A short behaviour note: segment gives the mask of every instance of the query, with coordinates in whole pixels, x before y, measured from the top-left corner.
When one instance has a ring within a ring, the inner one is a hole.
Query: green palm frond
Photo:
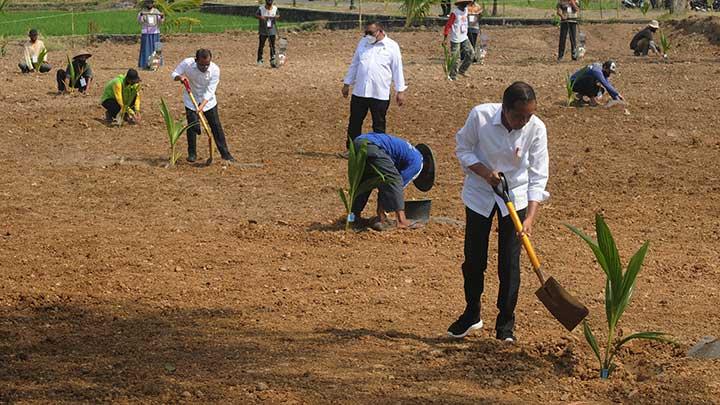
[[[578,229],[569,225],[565,225],[585,241],[594,253],[599,264],[606,276],[605,285],[605,309],[608,328],[607,333],[607,341],[602,354],[597,341],[587,321],[584,321],[583,327],[584,335],[594,354],[600,363],[601,373],[601,378],[607,378],[615,368],[613,359],[623,345],[632,340],[638,339],[653,340],[663,342],[673,342],[665,332],[640,332],[626,336],[617,336],[618,324],[620,319],[629,305],[638,276],[650,244],[646,241],[632,257],[624,274],[618,250],[612,234],[603,217],[597,213],[596,218],[596,228],[597,242]]]
[[[359,149],[355,145],[351,138],[349,141],[347,171],[348,169],[348,190],[338,189],[338,192],[345,207],[347,215],[346,224],[346,230],[349,230],[351,221],[352,206],[358,196],[371,190],[388,181],[385,175],[381,172],[373,165],[369,164],[374,174],[366,177],[367,155],[367,141],[361,142]]]
[[[425,18],[429,14],[431,7],[440,0],[402,0],[400,7],[401,12],[405,15],[405,27],[410,27],[416,22]]]
[[[182,125],[184,124],[183,120],[175,120],[170,112],[164,99],[161,97],[160,111],[163,117],[170,145],[170,165],[175,165],[176,162],[180,155],[176,152],[175,147],[178,140],[185,131],[194,126],[200,124],[197,122],[187,125]]]

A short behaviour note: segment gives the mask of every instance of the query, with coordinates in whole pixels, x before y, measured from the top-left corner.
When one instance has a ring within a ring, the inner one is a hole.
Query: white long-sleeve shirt
[[[472,109],[464,126],[456,133],[456,155],[466,175],[462,195],[464,203],[468,208],[488,218],[497,202],[503,216],[508,214],[503,202],[494,192],[492,188],[483,178],[471,171],[469,167],[480,162],[489,169],[504,173],[508,183],[510,196],[517,210],[525,209],[530,201],[541,202],[549,198],[549,193],[545,190],[548,178],[549,164],[546,126],[536,115],[520,130],[507,131],[501,120],[502,110],[501,104],[481,104]]]
[[[199,106],[205,100],[209,100],[202,111],[207,111],[213,108],[217,105],[217,100],[215,95],[220,78],[220,69],[213,61],[206,72],[201,72],[198,68],[194,58],[185,58],[175,69],[171,75],[173,79],[178,76],[183,75],[189,79],[192,92]],[[189,109],[195,111],[195,108],[187,92],[183,92],[183,97],[184,105]]]
[[[371,45],[365,37],[360,40],[347,73],[344,79],[344,83],[353,86],[352,94],[359,97],[373,98],[380,100],[390,100],[390,83],[394,83],[396,92],[401,92],[406,90],[400,47],[395,41],[386,36],[381,40]]]

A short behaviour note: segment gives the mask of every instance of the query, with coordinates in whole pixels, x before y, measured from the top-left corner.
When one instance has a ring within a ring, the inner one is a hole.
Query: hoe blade
[[[535,292],[538,298],[555,318],[570,332],[589,314],[589,310],[578,300],[569,293],[551,276],[546,281],[544,285]]]

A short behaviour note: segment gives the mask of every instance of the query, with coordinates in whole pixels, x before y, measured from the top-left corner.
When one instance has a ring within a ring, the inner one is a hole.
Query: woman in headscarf
[[[145,69],[149,69],[150,56],[155,52],[156,48],[160,41],[160,31],[159,26],[164,20],[164,14],[154,7],[154,0],[145,0],[143,7],[140,11],[137,18],[138,22],[142,27],[141,36],[141,44],[138,67]]]

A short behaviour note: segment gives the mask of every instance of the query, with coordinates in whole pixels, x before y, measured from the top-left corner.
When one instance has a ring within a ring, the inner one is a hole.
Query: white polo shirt
[[[390,100],[390,82],[394,82],[396,92],[401,92],[406,90],[400,46],[386,35],[382,40],[371,45],[365,37],[360,40],[347,73],[344,79],[344,83],[353,86],[352,94],[359,97],[373,98],[380,100]]]
[[[503,202],[494,192],[492,188],[484,179],[467,168],[479,162],[490,169],[504,173],[508,182],[510,197],[518,211],[528,207],[528,200],[541,202],[549,198],[549,193],[545,190],[548,178],[549,164],[546,126],[536,115],[520,130],[507,131],[501,120],[502,108],[501,104],[481,104],[472,109],[464,126],[456,133],[456,155],[466,175],[462,195],[464,204],[478,214],[488,218],[497,202],[503,217],[508,213]]]
[[[191,90],[199,106],[205,100],[209,100],[202,111],[207,111],[213,108],[217,105],[216,95],[215,95],[220,78],[220,69],[213,61],[206,72],[202,72],[198,69],[194,58],[185,58],[175,69],[171,75],[173,79],[180,75],[184,75],[189,79]],[[183,97],[184,105],[189,109],[195,111],[195,108],[187,92],[183,92]]]

